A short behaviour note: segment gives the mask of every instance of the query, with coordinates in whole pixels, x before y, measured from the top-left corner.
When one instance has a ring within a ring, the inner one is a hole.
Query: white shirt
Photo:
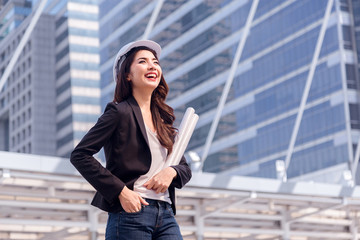
[[[167,149],[161,145],[157,137],[156,133],[152,132],[144,123],[146,130],[152,159],[150,168],[148,172],[144,175],[140,176],[134,184],[134,191],[140,194],[141,197],[146,198],[158,200],[165,201],[171,204],[171,200],[170,199],[168,190],[164,193],[157,194],[154,190],[150,190],[143,186],[148,180],[159,172],[163,169],[167,156]]]

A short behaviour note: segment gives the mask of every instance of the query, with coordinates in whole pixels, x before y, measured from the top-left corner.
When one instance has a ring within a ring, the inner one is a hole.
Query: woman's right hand
[[[142,204],[145,205],[149,205],[146,201],[146,200],[142,198],[139,194],[129,189],[125,186],[119,195],[119,197],[118,197],[122,207],[124,210],[125,211],[129,213],[139,212],[141,209]]]

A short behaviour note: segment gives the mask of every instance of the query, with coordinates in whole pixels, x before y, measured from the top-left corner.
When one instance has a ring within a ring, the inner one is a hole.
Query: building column
[[[98,231],[90,231],[89,234],[89,240],[97,240],[98,235],[97,232]]]
[[[95,209],[89,209],[88,212],[88,219],[90,224],[89,231],[89,240],[97,240],[98,235],[97,231],[98,225],[98,217],[99,211]]]
[[[354,240],[358,240],[359,235],[358,232],[358,226],[359,222],[356,218],[354,219],[353,220],[351,226],[350,224],[350,229],[352,236],[352,238],[350,239]]]
[[[283,232],[282,233],[282,239],[285,240],[290,240],[290,223],[288,221],[288,217],[289,215],[287,210],[284,210],[282,213],[281,227]]]
[[[204,238],[204,217],[202,217],[202,212],[203,214],[202,208],[203,204],[201,199],[199,202],[200,203],[196,205],[196,212],[195,219],[196,233],[195,231],[196,239],[199,240],[203,240]]]

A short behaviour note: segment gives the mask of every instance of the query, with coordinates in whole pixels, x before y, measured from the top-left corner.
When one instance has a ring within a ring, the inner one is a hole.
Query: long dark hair
[[[156,89],[152,92],[150,110],[151,110],[153,123],[157,133],[157,137],[161,145],[167,149],[169,154],[172,152],[176,130],[172,125],[175,120],[174,110],[168,105],[165,102],[169,89],[167,84],[162,74],[161,76],[159,84]],[[120,70],[117,75],[117,79],[114,96],[114,102],[120,102],[132,96],[132,87],[131,82],[127,80],[127,77],[130,72],[130,67],[132,63],[137,52],[141,50],[147,50],[153,53],[156,59],[158,59],[157,55],[155,51],[149,48],[144,46],[132,48],[125,56],[125,58],[121,65]]]

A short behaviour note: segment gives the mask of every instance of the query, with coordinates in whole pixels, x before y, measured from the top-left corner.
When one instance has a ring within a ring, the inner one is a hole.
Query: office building
[[[209,146],[202,171],[226,174],[277,178],[276,160],[285,161],[290,152],[287,173],[289,179],[302,176],[334,167],[341,172],[353,165],[359,137],[360,122],[358,93],[359,87],[359,48],[360,44],[359,25],[360,12],[358,0],[349,1],[305,0],[300,1],[260,0],[258,5],[254,6],[256,1],[237,0],[229,1],[168,1],[156,1],[100,1],[100,42],[102,106],[112,99],[114,87],[111,68],[114,56],[120,47],[126,43],[143,37],[146,28],[157,7],[161,8],[148,38],[159,42],[163,49],[160,61],[170,88],[168,103],[174,108],[179,121],[187,107],[193,107],[201,117],[187,149],[202,157]],[[228,78],[232,81],[218,124],[213,139],[209,135]],[[247,38],[237,63],[233,79],[229,77],[233,60],[242,37]],[[305,82],[311,82],[306,104],[301,108],[301,100],[306,94]],[[301,120],[299,130],[293,131],[297,117]],[[292,135],[296,136],[292,151],[290,144]],[[250,10],[252,6],[257,8],[252,19]],[[247,20],[249,24],[249,34],[245,33]],[[298,112],[304,112],[299,118]]]
[[[98,10],[97,1],[90,0],[82,1],[69,0],[65,1],[58,1],[57,5],[49,7],[46,10],[51,14],[55,15],[56,37],[56,96],[56,106],[57,156],[68,157],[76,144],[80,141],[83,136],[96,121],[100,114],[100,90],[99,57],[98,50],[99,46],[98,31],[99,26],[98,21]]]
[[[31,13],[32,9],[32,2],[28,0],[27,1],[21,0],[14,0],[12,1],[0,1],[0,43],[3,38],[4,38],[11,32],[17,28],[27,16]]]
[[[86,132],[95,122],[100,113],[99,101],[100,97],[99,83],[100,77],[98,69],[99,60],[98,49],[98,8],[96,1],[70,1],[48,1],[40,18],[23,52],[29,54],[22,54],[3,90],[1,100],[2,112],[0,116],[2,120],[1,136],[2,142],[1,150],[22,152],[64,157],[68,157],[75,146]],[[13,0],[7,2],[0,13],[2,23],[0,33],[3,38],[1,44],[1,64],[0,68],[3,73],[31,20],[25,17],[32,11],[32,2],[24,0]],[[27,102],[34,103],[30,109],[17,110]],[[22,95],[24,88],[30,89],[28,95]],[[26,126],[24,121],[31,117]],[[20,124],[24,122],[24,127]]]
[[[48,155],[54,155],[56,143],[55,112],[55,44],[54,40],[55,28],[55,21],[53,16],[43,14],[40,18],[30,38],[26,44],[21,54],[0,94],[0,149],[7,151]],[[15,50],[23,36],[30,19],[23,19],[23,15],[17,15],[16,13],[29,12],[29,8],[24,8],[28,1],[9,1],[0,14],[2,21],[8,16],[10,24],[5,23],[2,29],[7,28],[2,33],[3,38],[0,43],[0,76],[2,76]],[[22,19],[25,22],[18,23],[16,19]]]

